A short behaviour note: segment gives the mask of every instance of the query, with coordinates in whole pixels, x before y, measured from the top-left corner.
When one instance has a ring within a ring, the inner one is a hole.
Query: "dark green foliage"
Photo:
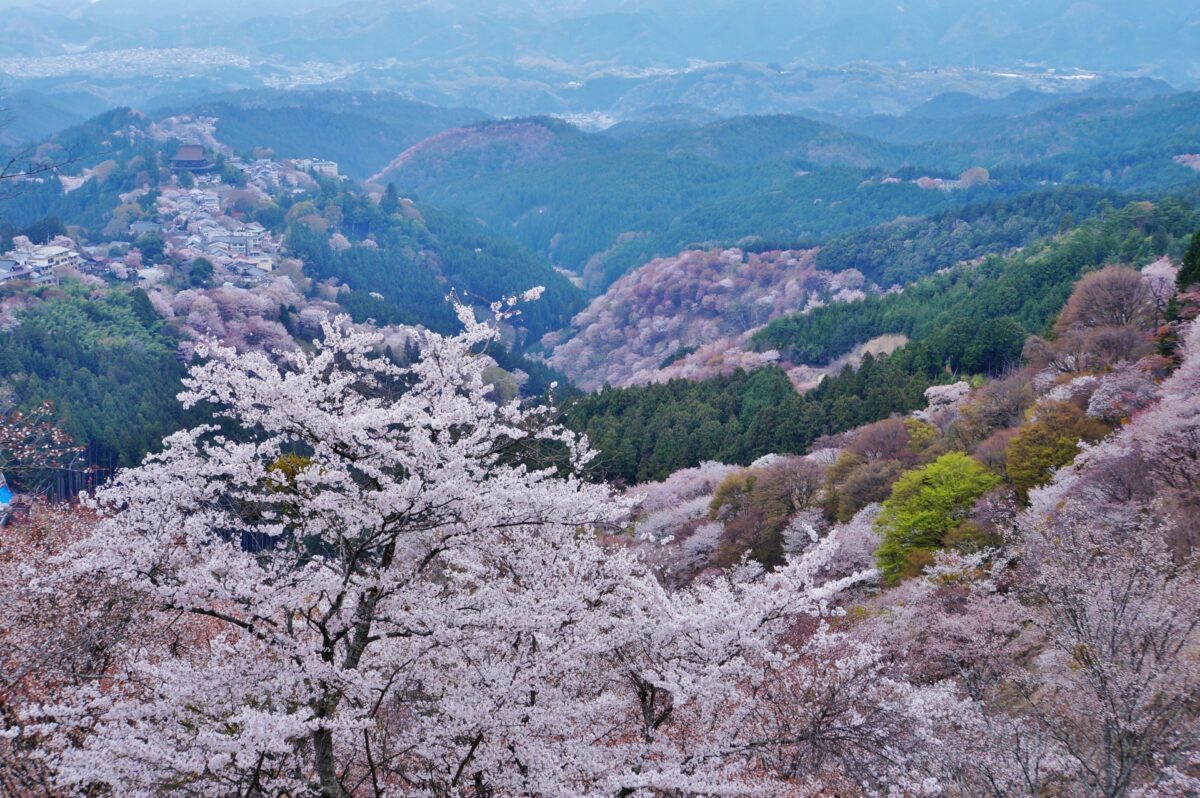
[[[338,252],[329,245],[327,234],[312,232],[301,220],[291,226],[286,241],[291,252],[304,261],[307,274],[318,280],[334,277],[352,289],[339,295],[338,302],[357,320],[373,319],[382,324],[422,324],[442,333],[457,329],[458,322],[446,297],[453,291],[466,301],[485,305],[539,285],[546,287],[541,300],[523,306],[519,324],[528,330],[528,341],[518,341],[521,345],[537,341],[545,332],[565,325],[584,304],[580,291],[536,255],[511,242],[497,237],[469,216],[420,205],[407,214],[389,213],[350,187],[338,190],[325,204],[325,217],[336,216],[345,235],[358,245]],[[369,235],[376,246],[360,245]]]
[[[210,287],[214,272],[214,266],[211,261],[202,257],[194,259],[189,270],[188,279],[189,285],[196,287]]]
[[[1177,277],[1177,284],[1180,290],[1185,290],[1200,282],[1200,230],[1191,236],[1190,242],[1182,261],[1181,267]]]
[[[665,368],[678,361],[698,351],[698,346],[692,345],[686,345],[681,347],[661,361],[658,368]]]
[[[244,172],[227,162],[223,154],[218,154],[214,161],[213,170],[220,178],[223,183],[227,185],[238,186],[244,186],[246,181]]]
[[[50,400],[55,408],[57,425],[88,447],[88,461],[105,469],[136,464],[147,451],[158,448],[161,438],[181,427],[188,420],[176,398],[184,368],[176,356],[176,341],[167,334],[143,291],[110,291],[94,298],[83,286],[68,285],[62,290],[42,289],[41,300],[18,313],[19,327],[0,338],[0,376],[12,390],[18,405],[28,408]]]
[[[1177,248],[1176,204],[1165,203],[1152,207],[1136,202],[1080,227],[1057,243],[1035,245],[1008,259],[990,258],[978,267],[959,269],[919,281],[899,294],[871,297],[860,303],[828,305],[803,316],[798,314],[776,319],[753,337],[757,349],[778,349],[795,362],[825,365],[861,343],[881,334],[900,333],[926,342],[926,355],[957,371],[997,373],[1020,353],[1022,334],[1041,332],[1066,301],[1074,281],[1085,272],[1119,259],[1124,241],[1136,234],[1151,245],[1157,239],[1161,242],[1144,254],[1148,258]]]
[[[454,323],[453,314],[445,300],[446,290],[439,284],[434,275],[417,260],[415,251],[405,252],[399,248],[375,249],[357,246],[340,253],[330,247],[327,236],[313,232],[303,226],[294,226],[287,236],[287,244],[290,252],[305,263],[307,274],[317,280],[335,277],[350,286],[351,290],[339,295],[338,302],[358,321],[372,319],[381,324],[412,324],[423,323],[435,330],[447,331]],[[385,298],[371,297],[370,293],[376,293]]]
[[[746,463],[755,438],[760,446],[774,443],[774,430],[764,427],[773,400],[792,405],[797,398],[784,372],[771,368],[748,374],[740,371],[731,376],[702,382],[682,380],[630,389],[606,389],[568,405],[565,415],[566,424],[586,433],[602,454],[595,463],[597,477],[631,482],[660,479],[674,471],[709,458]],[[764,407],[769,411],[757,415]]]
[[[8,221],[0,220],[0,253],[6,252],[12,249],[14,236],[25,235],[35,244],[42,244],[46,243],[58,235],[66,235],[66,229],[58,218],[52,216],[36,220],[22,228]]]
[[[521,395],[528,397],[557,400],[578,395],[578,391],[572,387],[566,375],[538,360],[534,360],[501,347],[493,346],[487,352],[497,363],[502,368],[510,372],[519,370],[524,372],[530,376],[521,389]]]
[[[626,389],[608,388],[570,403],[564,413],[567,425],[584,432],[602,454],[595,463],[597,477],[633,482],[662,479],[676,470],[713,459],[746,465],[766,453],[797,453],[806,451],[816,438],[921,407],[925,389],[937,381],[913,369],[911,357],[903,351],[879,361],[869,355],[858,370],[848,368],[803,396],[796,393],[786,375],[775,367],[699,382],[677,379],[666,383]]]
[[[397,212],[400,208],[400,203],[398,193],[394,183],[388,183],[384,194],[380,202],[380,208],[384,213],[389,215]]]
[[[164,256],[165,250],[165,244],[162,236],[156,234],[154,235],[145,235],[141,236],[134,242],[134,246],[140,251],[144,262],[150,264],[161,262]]]
[[[856,268],[869,280],[884,287],[909,283],[943,268],[987,254],[1000,254],[1069,228],[1098,214],[1105,199],[1112,205],[1121,205],[1125,201],[1115,192],[1089,187],[1063,187],[1056,189],[947,211],[925,219],[880,225],[823,242],[815,262],[819,268],[832,271]]]
[[[34,244],[45,244],[57,236],[66,234],[66,229],[57,217],[51,216],[37,220],[25,228],[24,233]]]

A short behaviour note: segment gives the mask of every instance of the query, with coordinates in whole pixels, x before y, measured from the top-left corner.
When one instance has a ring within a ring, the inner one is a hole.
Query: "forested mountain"
[[[1014,257],[1010,272],[1001,274],[998,260],[989,257],[976,269],[967,266],[919,283],[898,294],[869,298],[852,307],[827,306],[806,315],[791,315],[771,322],[755,335],[754,344],[760,348],[780,349],[800,363],[828,363],[862,341],[887,332],[919,336],[941,323],[955,322],[964,325],[990,317],[990,310],[983,316],[963,311],[987,306],[994,302],[1010,308],[1014,298],[1029,290],[1033,293],[1018,300],[1034,314],[1017,316],[1028,332],[1039,332],[1037,319],[1043,319],[1063,302],[1066,283],[1045,273],[1037,275],[1037,288],[1022,282],[1033,277],[1032,269],[1044,269],[1044,242]],[[1195,213],[1177,201],[1168,199],[1154,206],[1134,202],[1120,210],[1107,212],[1098,244],[1105,257],[1129,264],[1143,265],[1154,258],[1168,254],[1182,256],[1182,241],[1192,227]],[[997,278],[997,285],[979,284],[972,279],[962,282],[960,276],[977,272]],[[1066,235],[1067,242],[1079,237],[1095,241],[1095,223],[1085,223],[1080,233]],[[1134,223],[1115,221],[1134,219]]]
[[[883,290],[903,287],[935,272],[990,255],[1002,255],[1058,233],[1130,201],[1124,195],[1096,188],[1063,187],[948,211],[921,219],[894,221],[823,241],[809,250],[780,250],[780,242],[756,242],[743,249],[690,250],[668,258],[656,258],[619,279],[572,321],[570,327],[543,340],[553,362],[582,387],[593,390],[606,383],[619,387],[678,376],[699,379],[771,362],[770,350],[781,351],[787,362],[824,367],[875,337],[911,333],[910,325],[872,322],[877,304],[895,300],[878,296]],[[1147,240],[1136,234],[1122,245],[1122,256],[1132,260],[1146,256]],[[1164,219],[1175,213],[1174,236],[1188,212],[1177,200],[1166,200],[1161,211]],[[832,347],[825,344],[834,329],[844,345]],[[833,302],[853,303],[836,311],[818,306]],[[774,321],[777,316],[801,312],[805,313]]]
[[[900,165],[900,155],[895,148],[845,134],[837,129],[799,118],[777,117],[722,122],[695,130],[654,135],[618,143],[607,137],[586,135],[545,120],[495,123],[449,140],[439,136],[408,151],[381,177],[441,204],[462,205],[564,267],[583,273],[589,286],[601,289],[637,263],[705,242],[732,242],[750,235],[776,239],[824,235],[908,213],[924,213],[953,205],[957,197],[906,183],[862,185],[880,170],[872,164]],[[988,196],[986,186],[975,193]]]
[[[1082,98],[1025,116],[998,119],[992,126],[982,127],[968,121],[957,131],[947,131],[938,142],[916,147],[917,154],[939,155],[948,166],[982,163],[992,169],[1004,166],[1034,166],[1048,171],[1047,179],[1078,183],[1088,182],[1125,189],[1175,189],[1186,183],[1186,176],[1170,162],[1174,155],[1191,151],[1200,129],[1200,93],[1187,92],[1140,100]]]
[[[1050,338],[1030,337],[1021,368],[923,391],[905,414],[846,428],[807,456],[765,456],[746,468],[709,461],[628,492],[586,481],[590,447],[538,409],[489,399],[479,352],[497,339],[489,325],[424,338],[408,371],[367,353],[380,337],[327,325],[319,356],[297,351],[275,361],[213,345],[189,374],[186,404],[213,401],[235,437],[199,425],[97,494],[95,514],[40,506],[7,529],[0,564],[0,597],[16,611],[3,616],[7,715],[0,743],[0,783],[63,789],[85,780],[137,790],[182,779],[212,795],[267,779],[290,790],[339,782],[356,767],[375,798],[389,785],[455,786],[463,743],[478,760],[473,780],[499,795],[519,794],[532,776],[575,793],[600,783],[652,796],[719,783],[735,794],[831,785],[856,798],[894,787],[953,795],[1004,795],[1019,784],[1073,798],[1115,793],[1113,769],[1128,773],[1121,783],[1187,794],[1195,779],[1167,763],[1195,761],[1194,607],[1200,593],[1195,564],[1200,370],[1200,236],[1165,242],[1183,261],[1157,270],[1094,266],[1113,257],[1112,238],[1175,223],[1141,204],[1108,213],[1011,267],[1016,281],[1070,282]],[[748,426],[740,445],[751,447],[794,418],[796,395],[778,371],[766,370],[720,382],[687,384],[689,406],[670,405],[682,385],[652,387],[679,418],[699,412],[712,433],[729,416]],[[844,375],[842,400],[886,384],[892,411],[923,378],[894,359]],[[336,719],[366,728],[340,737],[304,721],[314,700]],[[393,680],[425,683],[436,677],[455,698],[393,692]],[[104,701],[78,672],[107,674]],[[656,702],[686,697],[687,721]],[[180,766],[179,749],[197,753],[201,767]],[[335,701],[350,687],[377,701]],[[388,696],[413,719],[379,711]],[[1126,754],[1102,743],[1118,736],[1134,747]],[[300,647],[320,652],[312,659],[281,655]],[[513,627],[539,643],[513,646]],[[254,730],[233,722],[253,708]],[[466,742],[448,723],[478,730]],[[50,693],[74,714],[38,700]],[[376,750],[403,752],[376,765]],[[335,672],[338,688],[311,676]],[[1160,301],[1175,308],[1163,327]],[[458,566],[430,575],[429,564]]]
[[[337,301],[358,320],[372,319],[383,324],[419,324],[444,332],[454,328],[458,322],[446,295],[455,292],[466,302],[486,305],[537,286],[545,288],[542,300],[526,309],[519,322],[531,342],[564,325],[583,304],[582,292],[535,254],[495,235],[471,217],[386,195],[378,205],[361,191],[344,189],[310,198],[301,197],[282,208],[288,220],[286,241],[289,251],[305,264],[306,273],[316,280],[332,279],[350,289],[339,294]],[[346,244],[331,243],[329,226],[324,219],[334,207]]]
[[[123,203],[122,196],[137,189],[152,188],[171,178],[166,166],[178,142],[156,141],[149,133],[150,119],[143,114],[130,108],[116,108],[55,133],[33,148],[18,144],[0,152],[0,160],[14,160],[11,172],[32,172],[32,179],[21,181],[19,189],[0,193],[0,218],[9,224],[23,227],[43,219],[52,218],[64,224],[78,225],[100,235],[113,218],[113,210]],[[77,179],[75,186],[64,183],[60,175],[68,175]],[[124,233],[121,228],[108,233]]]
[[[1122,205],[1129,200],[1117,192],[1091,187],[1064,187],[1034,192],[1011,199],[969,205],[920,219],[899,219],[822,241],[816,257],[817,267],[832,271],[856,268],[868,279],[884,287],[907,284],[941,269],[988,254],[1002,254],[1071,227],[1115,205]]]
[[[583,274],[589,288],[598,292],[636,264],[701,244],[735,244],[750,236],[773,241],[811,242],[897,217],[924,216],[954,207],[1039,190],[1052,183],[1160,193],[1191,187],[1196,174],[1175,159],[1190,152],[1200,130],[1200,95],[1183,93],[1130,99],[1089,96],[1020,115],[935,119],[937,139],[909,144],[886,143],[798,117],[744,118],[629,137],[589,136],[544,119],[496,122],[434,137],[402,153],[378,178],[443,204],[463,206],[561,266]],[[877,122],[876,136],[907,123],[901,119]]]
[[[10,98],[1,106],[5,115],[5,123],[0,131],[0,147],[17,146],[30,142],[39,141],[60,130],[83,121],[83,115],[50,101],[34,92],[24,92]]]
[[[1089,105],[1084,100],[1112,100],[1143,101],[1174,94],[1176,90],[1167,81],[1131,78],[1103,81],[1076,94],[1055,93],[1024,88],[1000,97],[984,97],[963,91],[943,93],[898,115],[877,115],[859,119],[843,118],[840,123],[861,134],[899,144],[915,144],[923,142],[959,140],[976,130],[990,136],[1006,130],[1016,131],[1014,120],[1061,106],[1083,109]]]

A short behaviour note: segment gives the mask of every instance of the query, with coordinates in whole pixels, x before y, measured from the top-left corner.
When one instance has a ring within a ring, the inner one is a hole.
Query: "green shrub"
[[[878,566],[887,584],[894,584],[928,562],[933,551],[943,546],[945,537],[962,522],[978,498],[1000,482],[1000,478],[966,454],[952,452],[921,468],[905,472],[895,484],[876,522],[882,541],[876,555]]]

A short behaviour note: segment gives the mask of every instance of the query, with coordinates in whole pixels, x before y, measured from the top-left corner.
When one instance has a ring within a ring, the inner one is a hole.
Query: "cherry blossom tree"
[[[79,457],[84,448],[55,424],[55,410],[51,403],[45,402],[26,412],[12,405],[0,410],[0,471],[18,474],[25,488],[35,491],[45,487],[37,477],[56,471],[63,471],[79,466]]]
[[[1177,781],[1200,762],[1195,709],[1200,698],[1200,614],[1200,578],[1194,561],[1181,564],[1173,559],[1160,524],[1147,509],[1132,505],[1097,516],[1091,508],[1070,502],[1051,518],[1025,517],[1021,552],[1030,569],[1025,589],[1037,610],[1031,618],[1047,643],[1038,674],[1018,683],[1036,722],[1059,744],[1072,763],[1072,794],[1116,798],[1137,794],[1160,794],[1152,788],[1164,781]],[[1200,779],[1186,779],[1192,791],[1200,788]]]
[[[1152,369],[1146,364],[1138,363],[1128,364],[1122,365],[1102,377],[1089,399],[1087,410],[1089,416],[1110,422],[1115,422],[1128,417],[1151,404],[1158,396],[1158,390]]]
[[[129,594],[97,578],[73,580],[70,590],[39,589],[38,567],[88,535],[92,518],[69,505],[34,502],[28,514],[6,526],[0,540],[0,618],[0,794],[7,796],[34,796],[57,795],[46,761],[35,754],[44,743],[38,734],[20,721],[23,707],[100,676],[114,664],[113,655],[130,632],[136,618]]]
[[[464,330],[453,338],[419,332],[419,359],[403,369],[374,353],[379,338],[335,319],[312,350],[241,354],[213,342],[203,345],[181,399],[220,407],[220,422],[175,434],[138,468],[119,473],[95,498],[96,530],[53,561],[56,573],[35,583],[40,590],[61,590],[87,579],[131,597],[145,632],[119,641],[103,677],[69,686],[26,708],[19,734],[43,739],[42,758],[62,788],[79,791],[101,786],[121,795],[507,796],[803,794],[826,782],[925,795],[938,790],[942,739],[955,733],[970,711],[946,685],[915,686],[890,674],[880,651],[826,627],[839,591],[873,577],[862,571],[828,582],[820,574],[839,549],[835,535],[823,538],[770,574],[748,564],[685,590],[668,593],[629,547],[605,546],[592,530],[611,527],[629,514],[626,502],[576,476],[592,455],[585,442],[552,423],[549,410],[488,402],[481,377],[497,327],[458,307]],[[497,322],[513,313],[497,305]]]
[[[26,413],[15,407],[6,408],[0,415],[0,466],[4,469],[41,469],[66,467],[82,449],[71,437],[53,424],[54,406],[46,401]]]
[[[955,795],[1000,798],[1023,796],[1031,798],[1055,793],[1069,778],[1069,760],[1051,735],[1012,705],[1013,681],[1026,673],[1021,665],[1044,642],[1030,622],[1030,611],[1017,599],[1010,556],[1004,549],[987,549],[968,554],[952,551],[938,552],[920,580],[912,580],[891,599],[887,634],[889,647],[919,678],[953,678],[978,707],[970,731],[951,754]]]

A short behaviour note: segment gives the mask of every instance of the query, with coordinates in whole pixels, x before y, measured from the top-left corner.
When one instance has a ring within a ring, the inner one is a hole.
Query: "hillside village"
[[[279,239],[258,222],[246,219],[241,207],[288,192],[299,193],[316,185],[315,178],[339,179],[337,163],[321,159],[276,160],[268,157],[245,160],[232,156],[220,158],[226,179],[217,171],[209,149],[201,144],[182,144],[171,161],[172,181],[153,189],[141,188],[122,195],[123,203],[142,203],[145,212],[108,240],[80,242],[63,233],[40,245],[18,236],[11,251],[0,254],[0,282],[23,281],[38,285],[54,282],[68,274],[78,273],[149,287],[169,283],[172,278],[189,277],[198,262],[205,273],[191,284],[228,285],[249,288],[265,283],[286,258]],[[85,170],[83,179],[61,175],[65,189],[74,191],[93,177]],[[237,175],[236,185],[227,181],[230,174]]]

